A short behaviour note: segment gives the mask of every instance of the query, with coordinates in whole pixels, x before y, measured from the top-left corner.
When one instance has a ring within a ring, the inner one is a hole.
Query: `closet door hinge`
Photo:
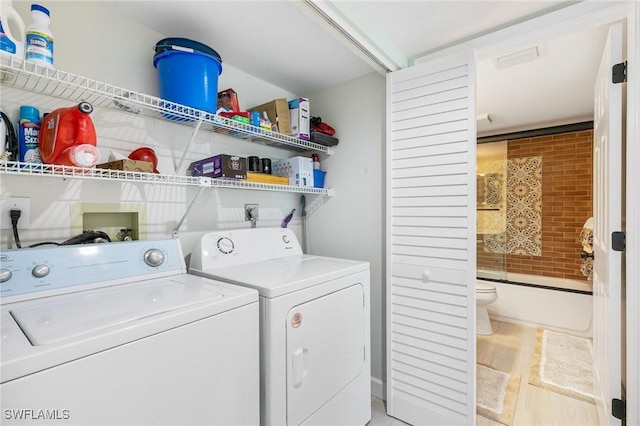
[[[623,231],[612,232],[611,247],[614,251],[621,251],[621,252],[626,250],[626,233]]]
[[[612,70],[612,82],[615,84],[620,83],[627,82],[627,61],[613,65]]]
[[[614,417],[621,420],[625,420],[626,418],[626,401],[619,399],[614,399],[616,398],[612,399],[611,412]]]

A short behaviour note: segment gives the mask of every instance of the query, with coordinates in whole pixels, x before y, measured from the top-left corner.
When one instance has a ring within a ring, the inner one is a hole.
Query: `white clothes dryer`
[[[190,260],[190,273],[256,289],[260,294],[261,364],[261,425],[366,425],[371,417],[370,350],[370,279],[369,264],[364,262],[303,254],[295,234],[287,229],[277,228],[257,228],[206,233],[195,245]]]
[[[1,310],[1,360],[0,387],[3,425],[18,424],[110,425],[124,424],[203,425],[250,425],[259,423],[259,307],[257,291],[188,274],[178,240],[171,239],[9,250],[0,252]]]

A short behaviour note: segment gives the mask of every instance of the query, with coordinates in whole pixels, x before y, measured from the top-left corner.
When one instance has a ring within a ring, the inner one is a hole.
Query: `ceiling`
[[[350,37],[378,55],[388,66],[401,68],[411,65],[416,58],[564,7],[575,2],[553,1],[314,1],[310,8],[307,1],[209,1],[151,2],[111,1],[103,3],[145,26],[169,37],[184,37],[200,41],[215,49],[226,64],[302,96],[328,88],[375,71],[382,72],[380,67],[317,13],[313,9],[320,9],[328,20],[346,30]],[[541,53],[537,60],[498,69],[492,59],[477,63],[477,113],[489,115],[491,121],[478,121],[478,135],[486,135],[589,120],[593,110],[593,84],[606,33],[604,28],[587,28],[582,32],[530,47]]]

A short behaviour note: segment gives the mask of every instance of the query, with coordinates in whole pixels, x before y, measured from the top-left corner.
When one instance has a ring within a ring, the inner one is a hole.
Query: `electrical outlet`
[[[15,209],[21,210],[21,214],[18,223],[18,229],[29,229],[30,225],[30,198],[24,197],[0,197],[0,229],[5,230],[9,230],[13,229],[11,219],[9,215],[10,210]]]
[[[259,217],[259,205],[257,204],[246,204],[244,205],[245,215],[245,221],[257,221]]]

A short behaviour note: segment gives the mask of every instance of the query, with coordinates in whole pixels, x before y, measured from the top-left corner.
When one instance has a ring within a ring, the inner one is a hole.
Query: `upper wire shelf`
[[[251,182],[244,180],[218,179],[207,177],[201,177],[160,174],[97,168],[85,168],[52,164],[27,163],[7,161],[0,163],[0,174],[5,174],[27,176],[49,176],[78,179],[119,181],[124,182],[146,183],[166,185],[189,186],[259,190],[322,195],[331,195],[331,190],[322,188],[295,186],[281,185]]]
[[[0,63],[0,84],[10,87],[72,101],[86,101],[96,106],[195,127],[201,121],[200,129],[228,135],[242,139],[287,149],[301,151],[314,151],[332,154],[333,148],[274,132],[265,130],[208,112],[196,109],[152,96],[122,88],[63,71],[15,58],[2,57]]]

